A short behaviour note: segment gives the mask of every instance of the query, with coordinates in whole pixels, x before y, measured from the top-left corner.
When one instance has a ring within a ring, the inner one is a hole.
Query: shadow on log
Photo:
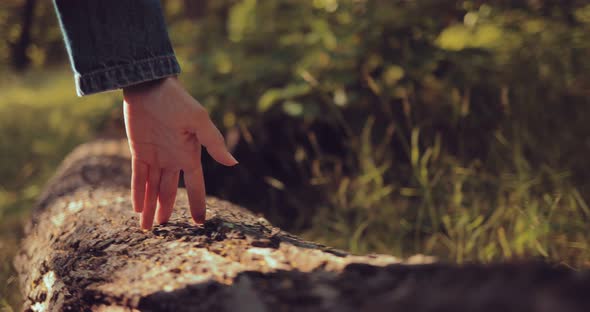
[[[138,228],[138,216],[131,207],[128,185],[130,178],[129,154],[125,141],[99,141],[81,146],[66,159],[46,189],[35,209],[19,254],[15,260],[27,311],[403,311],[590,311],[590,275],[542,264],[480,265],[456,266],[433,263],[430,257],[416,256],[404,261],[385,255],[355,256],[324,246],[303,240],[271,225],[268,221],[242,208],[214,198],[207,199],[208,215],[204,226],[193,226],[187,211],[188,204],[185,192],[179,192],[174,215],[169,223],[157,226],[145,233]]]

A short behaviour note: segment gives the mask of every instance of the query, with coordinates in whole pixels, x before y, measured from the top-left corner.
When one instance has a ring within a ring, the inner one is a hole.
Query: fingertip
[[[159,225],[165,224],[169,221],[170,217],[170,214],[166,211],[163,210],[166,208],[162,208],[162,204],[158,204],[158,206],[156,214],[156,223]]]
[[[239,163],[233,155],[229,152],[225,146],[221,147],[206,147],[207,151],[212,158],[219,163],[223,165],[231,167],[236,165]]]
[[[157,220],[157,225],[164,225],[168,223],[169,219],[166,219],[162,220]]]
[[[233,166],[239,163],[238,162],[233,155],[232,156],[226,145],[225,139],[219,130],[218,130],[210,119],[208,119],[208,122],[196,129],[197,138],[200,142],[207,150],[214,160],[226,166]]]
[[[202,170],[200,167],[194,170],[189,170],[184,172],[184,177],[186,186],[186,190],[188,197],[191,216],[194,222],[198,224],[203,224],[205,220],[206,212],[206,202],[205,187]]]
[[[132,168],[131,191],[131,199],[133,208],[135,212],[140,213],[143,211],[143,207],[145,198],[146,188],[146,183],[148,175],[148,165],[144,163],[136,158],[132,158]]]
[[[135,213],[142,213],[143,211],[143,199],[140,203],[139,200],[133,199],[132,198],[132,203],[133,209]],[[133,198],[137,197],[134,195],[132,195]],[[144,195],[145,197],[145,194]]]
[[[202,225],[204,224],[206,219],[206,215],[204,214],[197,216],[193,216],[193,221],[198,225]]]
[[[153,221],[151,220],[147,220],[150,218],[145,218],[143,214],[140,219],[140,225],[142,230],[147,230],[147,231],[151,230]]]
[[[139,204],[137,200],[135,200],[135,195],[133,194],[130,196],[132,197],[131,199],[132,205],[134,212],[139,213],[141,213],[143,209],[142,208],[143,203]]]
[[[234,166],[240,163],[237,160],[233,155],[228,152],[228,154],[231,160],[231,164],[230,162],[229,166]]]

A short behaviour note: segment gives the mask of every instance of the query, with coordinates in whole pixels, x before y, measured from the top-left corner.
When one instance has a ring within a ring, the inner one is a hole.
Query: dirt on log
[[[386,255],[357,256],[301,239],[272,226],[267,220],[233,204],[213,198],[207,200],[208,211],[207,220],[203,226],[194,226],[187,214],[187,198],[184,192],[179,192],[174,215],[169,223],[155,226],[151,232],[138,229],[138,215],[132,211],[129,193],[130,170],[128,149],[124,141],[96,141],[79,147],[64,162],[46,189],[34,211],[19,253],[15,260],[25,301],[24,310],[31,311],[367,311],[590,311],[590,274],[542,264],[513,264],[457,266],[432,262],[432,258],[420,256],[402,260]]]

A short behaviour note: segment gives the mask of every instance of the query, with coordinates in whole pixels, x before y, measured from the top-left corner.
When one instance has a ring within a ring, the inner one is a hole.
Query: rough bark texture
[[[101,141],[82,146],[66,159],[37,205],[20,253],[15,261],[25,299],[25,310],[34,311],[371,311],[590,311],[590,275],[540,264],[524,264],[485,266],[471,265],[462,267],[440,264],[415,264],[430,262],[431,258],[419,256],[403,261],[387,255],[355,256],[301,239],[272,226],[268,221],[242,208],[214,198],[208,198],[208,217],[204,226],[193,226],[187,213],[187,199],[184,192],[179,192],[174,216],[168,224],[157,226],[150,232],[142,232],[138,227],[138,216],[132,211],[128,187],[130,172],[127,146],[122,141]]]

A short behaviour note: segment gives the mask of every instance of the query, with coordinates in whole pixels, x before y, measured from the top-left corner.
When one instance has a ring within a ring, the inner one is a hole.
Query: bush
[[[222,179],[213,190],[258,208],[290,228],[308,233],[310,237],[358,252],[431,253],[457,261],[487,261],[537,256],[581,266],[588,261],[586,223],[588,218],[585,156],[589,146],[584,140],[590,131],[584,120],[589,111],[587,92],[590,64],[585,56],[589,49],[590,6],[577,4],[567,7],[541,2],[540,6],[450,1],[284,1],[246,0],[209,3],[207,14],[196,20],[184,20],[172,11],[172,33],[193,91],[228,130],[235,129],[242,134],[241,161],[243,168],[235,183]],[[247,183],[258,186],[255,195],[242,189]]]

